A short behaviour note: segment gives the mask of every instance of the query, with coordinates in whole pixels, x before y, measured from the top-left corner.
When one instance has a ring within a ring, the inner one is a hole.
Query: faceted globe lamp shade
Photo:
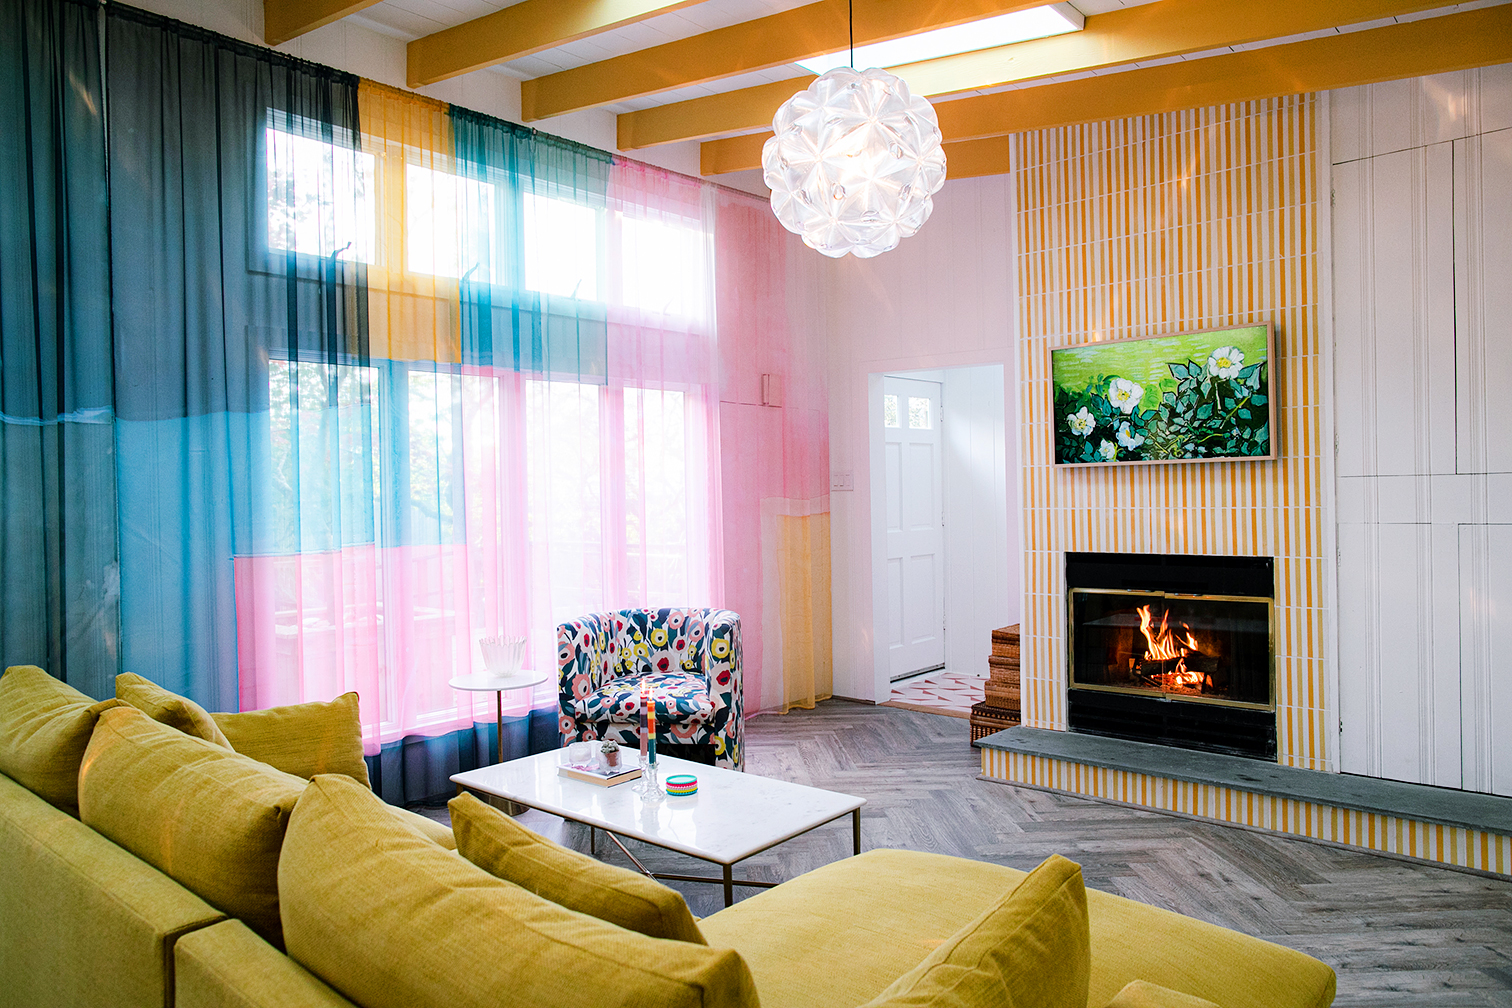
[[[773,121],[774,136],[763,147],[764,180],[771,190],[771,205],[782,226],[801,236],[805,244],[827,256],[869,258],[895,248],[899,241],[916,233],[932,212],[932,195],[944,185],[946,164],[937,117],[929,102],[911,94],[904,80],[879,69],[856,70],[845,66],[828,71],[781,106]]]

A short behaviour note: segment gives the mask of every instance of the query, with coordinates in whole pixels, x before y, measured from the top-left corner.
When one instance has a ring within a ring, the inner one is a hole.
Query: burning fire
[[[1168,625],[1169,611],[1163,612],[1158,633],[1152,633],[1153,619],[1150,605],[1137,608],[1140,615],[1140,629],[1148,644],[1144,657],[1147,662],[1176,661],[1175,667],[1170,670],[1151,677],[1171,686],[1195,687],[1202,685],[1204,678],[1202,673],[1187,668],[1185,660],[1187,655],[1200,652],[1200,648],[1189,627],[1183,626],[1186,632],[1184,638],[1177,638]]]

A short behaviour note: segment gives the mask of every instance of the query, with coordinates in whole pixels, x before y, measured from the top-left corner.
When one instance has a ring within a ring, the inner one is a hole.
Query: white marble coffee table
[[[608,788],[558,775],[559,751],[550,751],[453,775],[450,779],[461,789],[478,791],[604,830],[645,875],[665,879],[723,883],[726,907],[733,903],[733,886],[774,887],[777,883],[733,879],[735,863],[851,813],[854,853],[861,853],[860,814],[863,798],[668,757],[658,759],[661,777],[690,772],[698,778],[698,792],[692,796],[648,799],[635,792],[636,780]],[[653,873],[623,847],[621,835],[723,866],[722,878]]]

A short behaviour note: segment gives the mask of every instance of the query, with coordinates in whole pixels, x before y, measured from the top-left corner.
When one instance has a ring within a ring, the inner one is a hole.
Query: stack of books
[[[991,636],[991,652],[988,658],[989,678],[985,686],[985,700],[971,707],[971,740],[975,741],[989,734],[1020,723],[1021,714],[1020,673],[1020,626],[1017,624],[993,630]]]

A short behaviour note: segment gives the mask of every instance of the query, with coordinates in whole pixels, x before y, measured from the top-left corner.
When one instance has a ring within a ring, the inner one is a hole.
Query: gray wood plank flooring
[[[1512,883],[1264,834],[975,779],[980,765],[964,721],[946,716],[830,700],[809,711],[753,718],[748,724],[748,771],[863,796],[863,848],[894,847],[934,851],[1029,869],[1055,852],[1081,863],[1088,885],[1290,946],[1327,961],[1339,974],[1338,1006],[1512,1007]],[[851,853],[849,817],[741,863],[736,875],[777,882]],[[519,821],[577,849],[588,850],[588,829],[529,811]],[[710,865],[635,843],[631,849],[655,869],[697,875]],[[719,886],[673,882],[700,917],[721,907]],[[627,859],[599,836],[599,856],[627,866]],[[737,899],[758,890],[737,888]]]

